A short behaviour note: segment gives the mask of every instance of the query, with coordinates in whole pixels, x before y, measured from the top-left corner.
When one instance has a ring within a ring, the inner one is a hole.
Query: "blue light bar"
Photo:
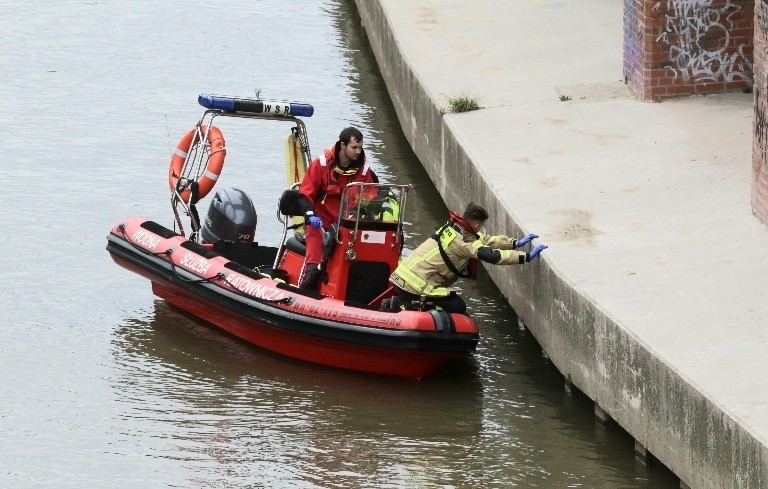
[[[235,102],[233,98],[219,97],[206,94],[200,94],[198,98],[198,103],[204,107],[210,109],[217,109],[229,111],[234,111]]]
[[[206,94],[200,94],[198,98],[198,103],[202,106],[208,109],[215,109],[234,112],[243,113],[268,114],[278,116],[286,116],[309,117],[313,115],[314,109],[312,105],[303,103],[294,103],[235,98],[231,97],[214,96]]]

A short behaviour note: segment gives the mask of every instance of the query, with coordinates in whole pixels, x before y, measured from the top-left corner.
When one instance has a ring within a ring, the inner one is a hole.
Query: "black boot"
[[[316,291],[318,282],[322,275],[322,270],[319,269],[319,265],[315,264],[308,264],[305,271],[304,278],[300,285],[301,289]]]

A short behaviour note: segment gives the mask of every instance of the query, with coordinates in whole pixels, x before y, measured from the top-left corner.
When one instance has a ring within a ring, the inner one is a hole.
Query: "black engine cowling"
[[[206,218],[200,232],[204,242],[211,243],[222,241],[237,243],[250,243],[254,241],[257,222],[257,215],[252,201],[243,191],[236,188],[231,187],[218,190],[215,194],[210,204]]]

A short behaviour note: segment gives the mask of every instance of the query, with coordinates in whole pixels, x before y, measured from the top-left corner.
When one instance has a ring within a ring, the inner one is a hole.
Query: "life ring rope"
[[[169,170],[169,188],[185,203],[195,203],[190,200],[196,196],[196,201],[206,196],[214,186],[222,170],[226,153],[225,141],[221,132],[218,128],[212,125],[198,124],[182,136],[172,154]],[[197,183],[197,192],[192,192],[192,186]]]

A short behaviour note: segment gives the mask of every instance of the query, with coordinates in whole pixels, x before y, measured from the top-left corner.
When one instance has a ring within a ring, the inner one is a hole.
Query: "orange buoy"
[[[198,187],[198,199],[205,197],[214,186],[222,170],[226,153],[225,142],[221,130],[212,125],[207,132],[208,152],[208,160],[205,171],[201,174],[197,181]],[[169,171],[169,185],[172,191],[176,189],[189,149],[199,142],[197,125],[180,138],[175,151],[172,155]],[[191,190],[188,186],[179,192],[183,201],[188,204],[191,194]],[[205,134],[207,129],[207,125],[200,125],[200,133]]]

